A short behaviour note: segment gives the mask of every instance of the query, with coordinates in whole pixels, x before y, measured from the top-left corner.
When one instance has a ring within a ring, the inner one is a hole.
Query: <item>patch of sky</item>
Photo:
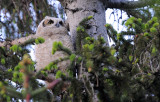
[[[128,19],[128,17],[126,13],[120,10],[114,9],[107,9],[106,12],[106,23],[108,23],[112,25],[115,30],[119,33],[122,31],[126,31],[126,26],[125,28],[122,24],[123,21]],[[114,42],[112,41],[113,40],[108,37],[109,45],[110,46],[114,44]],[[128,38],[127,35],[126,38]]]
[[[36,25],[37,27],[36,23],[37,19],[36,17],[36,13],[34,9],[33,4],[30,3],[29,6],[30,13],[33,18],[32,18],[34,22],[33,21],[31,27],[32,31],[36,32],[36,27],[37,29]]]

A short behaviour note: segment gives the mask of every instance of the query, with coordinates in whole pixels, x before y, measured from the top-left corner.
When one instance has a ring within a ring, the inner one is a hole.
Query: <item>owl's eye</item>
[[[55,22],[53,20],[49,20],[48,23],[49,24],[53,24]]]
[[[58,23],[61,25],[63,25],[63,22],[61,21]]]

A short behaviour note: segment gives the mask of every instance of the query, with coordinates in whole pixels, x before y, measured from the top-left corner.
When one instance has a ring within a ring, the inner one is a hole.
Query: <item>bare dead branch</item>
[[[156,2],[156,0],[141,0],[135,1],[121,0],[102,0],[100,1],[104,2],[106,8],[110,8],[125,9],[132,9],[139,8],[151,5],[154,5]]]

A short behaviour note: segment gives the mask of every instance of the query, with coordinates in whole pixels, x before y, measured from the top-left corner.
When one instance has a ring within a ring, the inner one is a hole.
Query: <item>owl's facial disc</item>
[[[42,24],[44,28],[45,27],[50,27],[57,28],[65,26],[64,25],[62,20],[55,20],[51,19],[48,19],[44,20]]]

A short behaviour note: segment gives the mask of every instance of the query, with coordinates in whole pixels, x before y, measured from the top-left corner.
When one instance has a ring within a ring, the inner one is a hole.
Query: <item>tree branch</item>
[[[34,42],[34,41],[36,38],[36,36],[32,34],[33,35],[26,36],[28,37],[23,37],[19,39],[16,39],[10,42],[11,45],[17,45],[24,46],[33,42]],[[4,42],[0,43],[0,47],[5,46],[6,42],[5,40]]]
[[[5,88],[8,95],[9,95],[13,97],[23,99],[23,96],[20,92],[16,91],[16,89],[9,87],[6,86]]]
[[[132,9],[139,8],[151,5],[154,5],[156,2],[156,0],[143,0],[133,1],[119,0],[101,0],[105,5],[106,8],[110,8],[125,9]]]

